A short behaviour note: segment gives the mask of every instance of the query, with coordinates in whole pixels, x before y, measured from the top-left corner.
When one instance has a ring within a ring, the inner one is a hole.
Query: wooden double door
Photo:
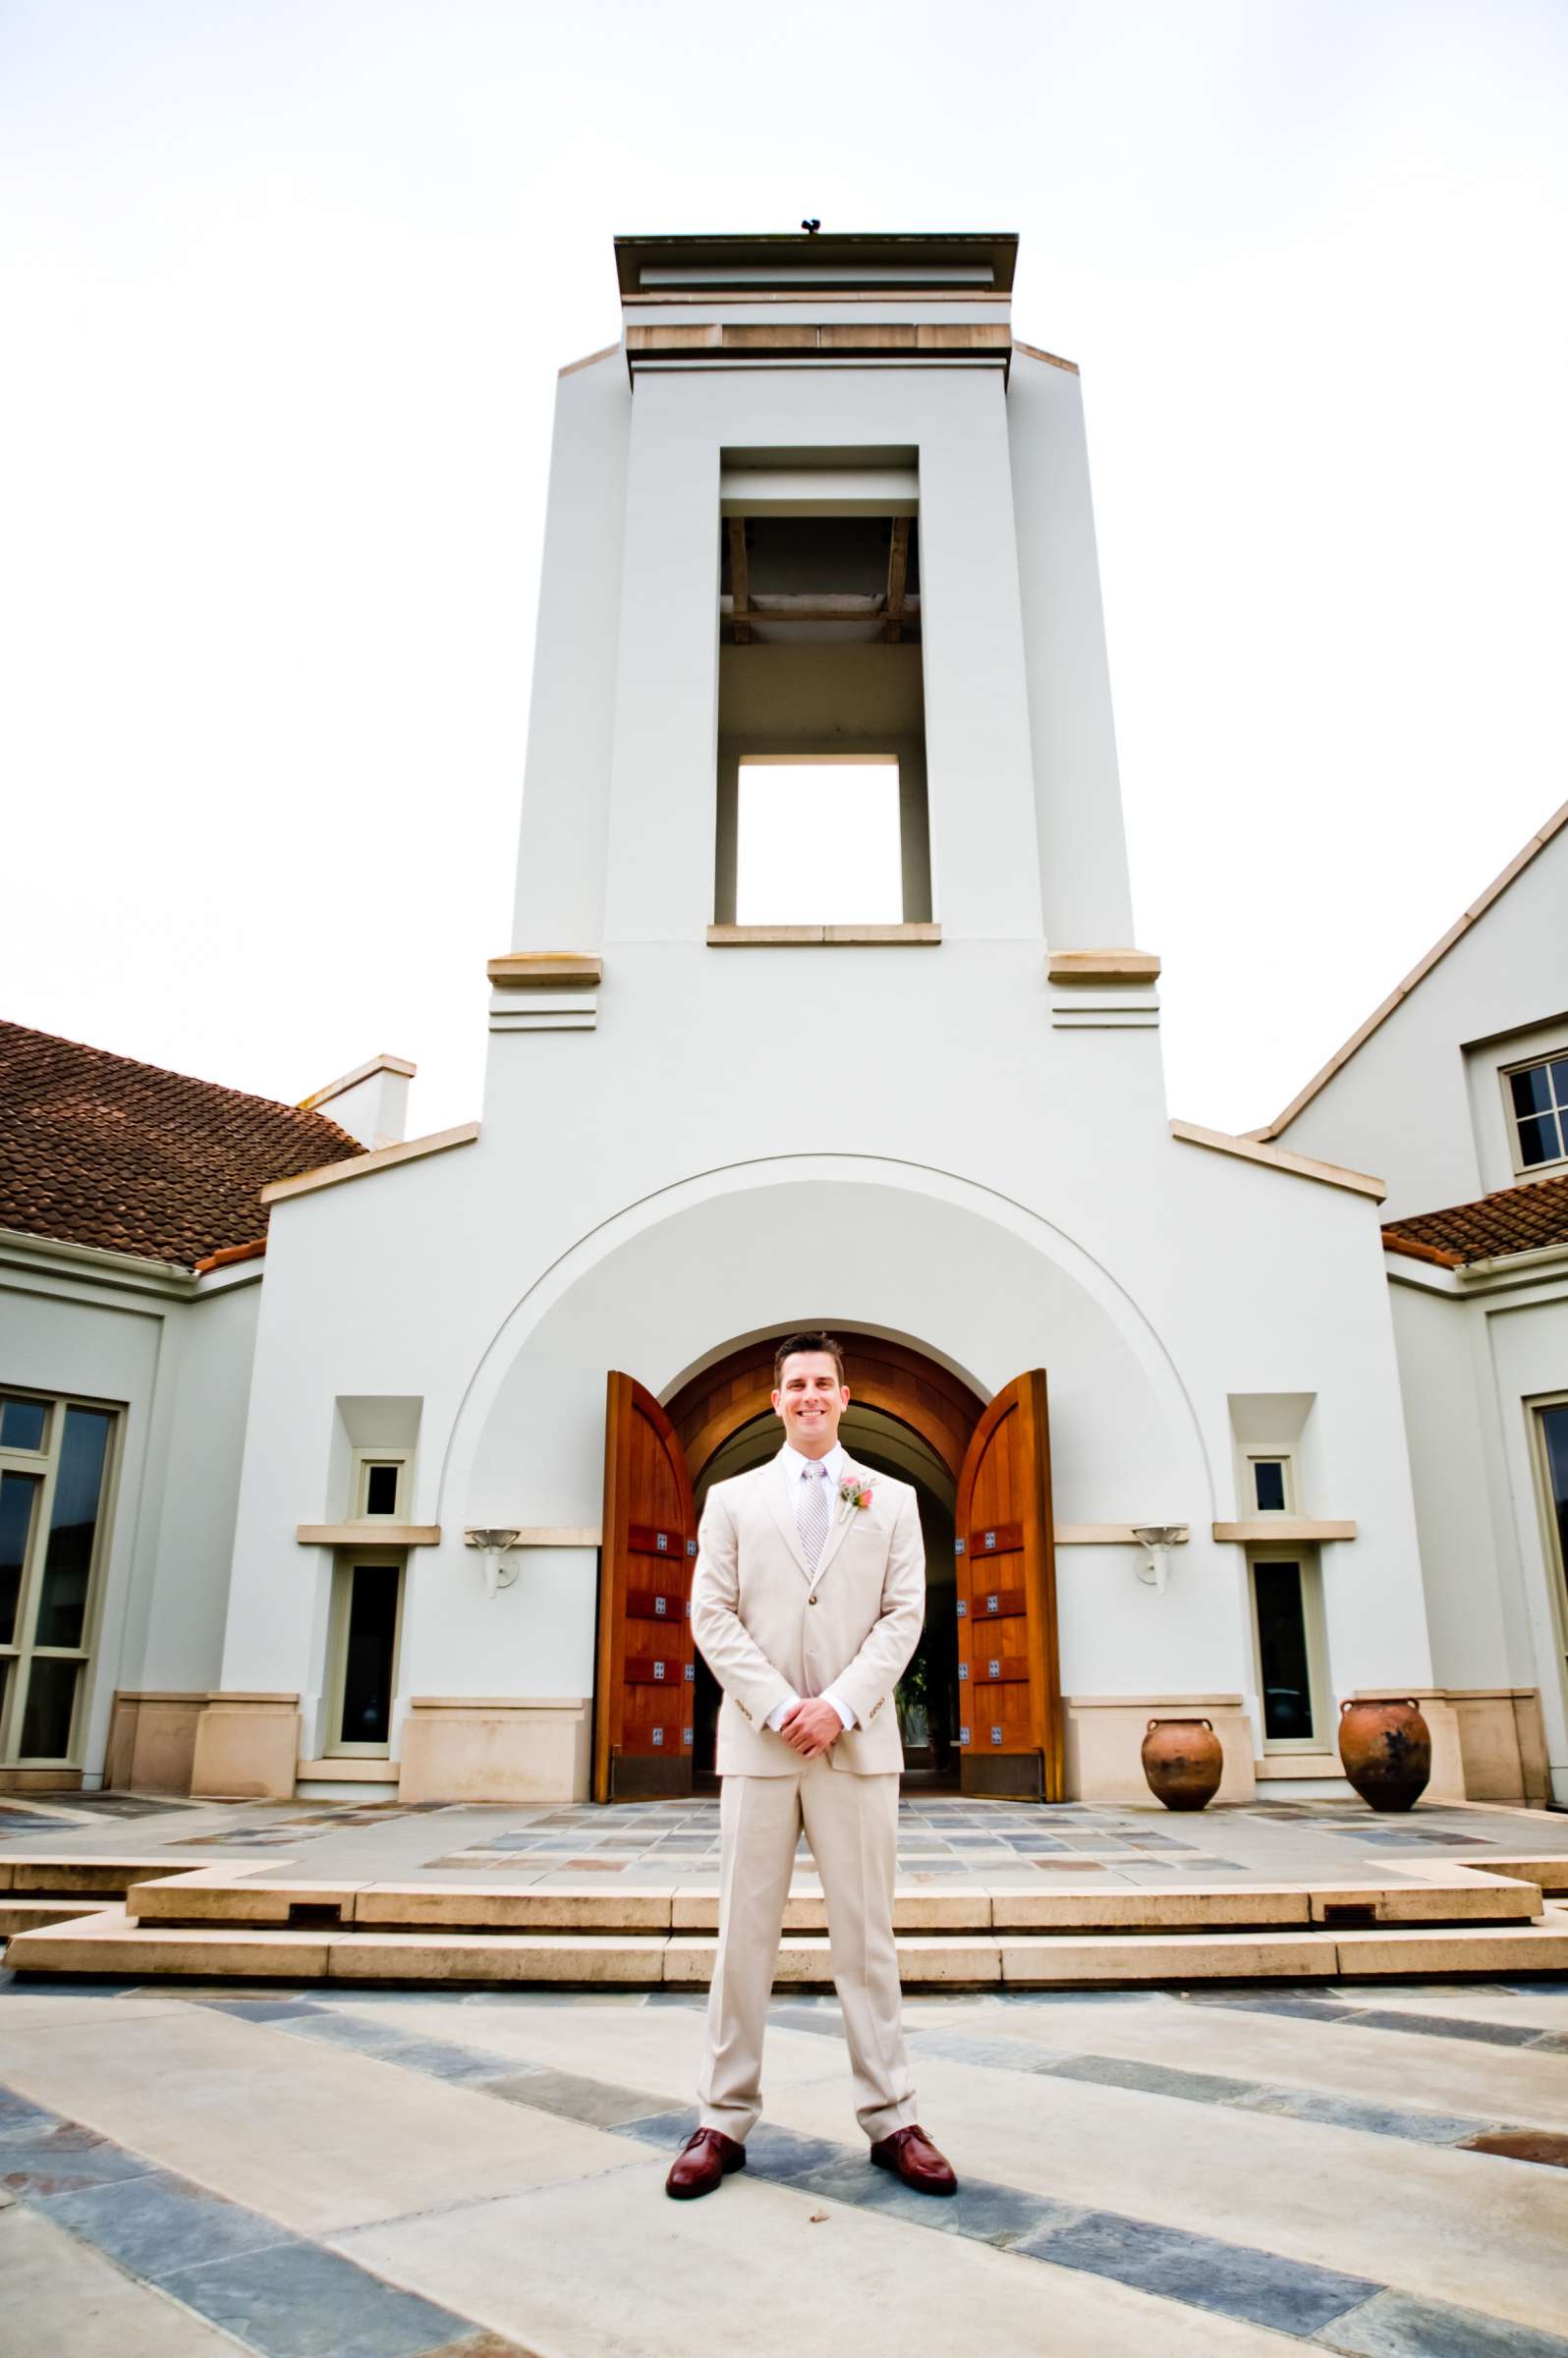
[[[1064,1794],[1046,1376],[1037,1369],[1016,1378],[983,1409],[975,1401],[961,1425],[949,1396],[937,1416],[924,1416],[913,1391],[904,1421],[924,1433],[956,1478],[956,1613],[961,1782],[964,1792],[1055,1801]],[[677,1421],[635,1377],[613,1371],[608,1379],[595,1691],[593,1795],[599,1802],[679,1797],[693,1790],[697,1666],[689,1613],[698,1536],[692,1471]],[[756,1381],[735,1380],[736,1429],[755,1415]],[[714,1422],[701,1403],[702,1465],[714,1454]],[[883,1370],[877,1405],[897,1415]],[[856,1397],[853,1346],[848,1377]]]

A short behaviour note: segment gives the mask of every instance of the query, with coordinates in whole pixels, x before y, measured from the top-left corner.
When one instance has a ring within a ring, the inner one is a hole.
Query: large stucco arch
[[[721,1338],[812,1319],[920,1340],[987,1397],[1028,1364],[1049,1369],[1063,1519],[1111,1522],[1167,1509],[1179,1496],[1188,1514],[1211,1512],[1212,1482],[1196,1415],[1169,1356],[1147,1317],[1108,1271],[1059,1230],[997,1194],[923,1166],[865,1157],[808,1156],[750,1163],[702,1174],[631,1207],[583,1238],[534,1283],[503,1320],[466,1389],[441,1470],[441,1520],[468,1524],[519,1513],[535,1524],[583,1525],[597,1513],[604,1371],[619,1364],[657,1392],[710,1355]]]

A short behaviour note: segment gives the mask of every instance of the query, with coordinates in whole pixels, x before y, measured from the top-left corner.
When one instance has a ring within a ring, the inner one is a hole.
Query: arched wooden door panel
[[[1045,1373],[1036,1369],[1015,1378],[984,1410],[966,1452],[959,1485],[956,1519],[961,1779],[965,1792],[1048,1800],[1063,1799],[1063,1758]]]
[[[652,1394],[626,1374],[611,1372],[608,1378],[598,1625],[593,1794],[598,1802],[680,1797],[692,1791],[695,1658],[688,1607],[698,1540],[695,1504],[685,1456],[672,1423]]]

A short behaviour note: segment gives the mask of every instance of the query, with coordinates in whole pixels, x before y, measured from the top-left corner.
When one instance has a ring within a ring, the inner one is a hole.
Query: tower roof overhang
[[[809,294],[936,296],[1006,299],[1012,292],[1018,243],[1015,233],[791,233],[774,235],[619,236],[614,243],[622,302],[756,297],[797,290]]]

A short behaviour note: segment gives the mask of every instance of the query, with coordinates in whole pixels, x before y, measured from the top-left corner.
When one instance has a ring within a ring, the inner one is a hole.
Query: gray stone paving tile
[[[1357,2012],[1357,2027],[1396,2031],[1509,2048],[1533,2047],[1540,2035],[1536,2028],[1452,2015],[1422,2015],[1394,2010],[1367,2009]]]
[[[48,2215],[130,2272],[156,2282],[174,2271],[283,2243],[297,2244],[302,2240],[278,2223],[170,2172],[151,2169],[138,2177],[45,2198]]]
[[[1082,2216],[1074,2207],[1009,2187],[964,2177],[955,2196],[943,2197],[924,2196],[869,2162],[868,2156],[842,2149],[840,2159],[812,2171],[801,2183],[803,2191],[1004,2249],[1025,2235],[1051,2222],[1061,2223]]]
[[[1251,2084],[1244,2080],[1126,2058],[1086,2054],[1053,2057],[1038,2067],[1043,2075],[1211,2105],[1228,2103],[1250,2092]]]
[[[211,2010],[230,2015],[238,2019],[257,2022],[302,2020],[324,2011],[322,2006],[314,2000],[299,1998],[249,1998],[245,1999],[215,1998],[200,2001],[210,2006]]]
[[[145,2160],[119,2148],[87,2128],[57,2119],[54,2126],[31,2138],[17,2136],[0,2145],[0,2185],[15,2194],[38,2200],[146,2174],[153,2165]]]
[[[515,2069],[486,2083],[486,2094],[593,2126],[611,2128],[679,2109],[673,2099],[644,2090],[636,2090],[542,2066]]]
[[[648,2113],[610,2125],[612,2133],[666,2151],[673,2157],[680,2147],[699,2125],[698,2106],[686,2105]]]
[[[1312,2334],[1383,2288],[1366,2280],[1259,2250],[1104,2212],[1088,2212],[1074,2221],[1047,2224],[1014,2243],[1011,2249],[1061,2266],[1108,2277],[1134,2288],[1300,2336]]]
[[[798,2002],[783,2006],[770,2007],[767,2018],[769,2025],[837,2038],[843,2037],[842,2017],[837,2007],[837,2000],[832,2000],[826,2008],[816,2009]]]
[[[1319,2345],[1352,2358],[1568,2358],[1568,2338],[1445,2304],[1431,2303],[1389,2289],[1317,2332],[1315,2339]]]
[[[473,2323],[424,2299],[394,2287],[349,2261],[316,2245],[297,2242],[186,2268],[163,2278],[164,2289],[266,2358],[417,2358],[474,2333]]]
[[[1349,2128],[1375,2135],[1392,2136],[1434,2146],[1453,2146],[1496,2126],[1496,2122],[1400,2108],[1312,2092],[1260,2086],[1228,2100],[1235,2107],[1318,2125]]]

